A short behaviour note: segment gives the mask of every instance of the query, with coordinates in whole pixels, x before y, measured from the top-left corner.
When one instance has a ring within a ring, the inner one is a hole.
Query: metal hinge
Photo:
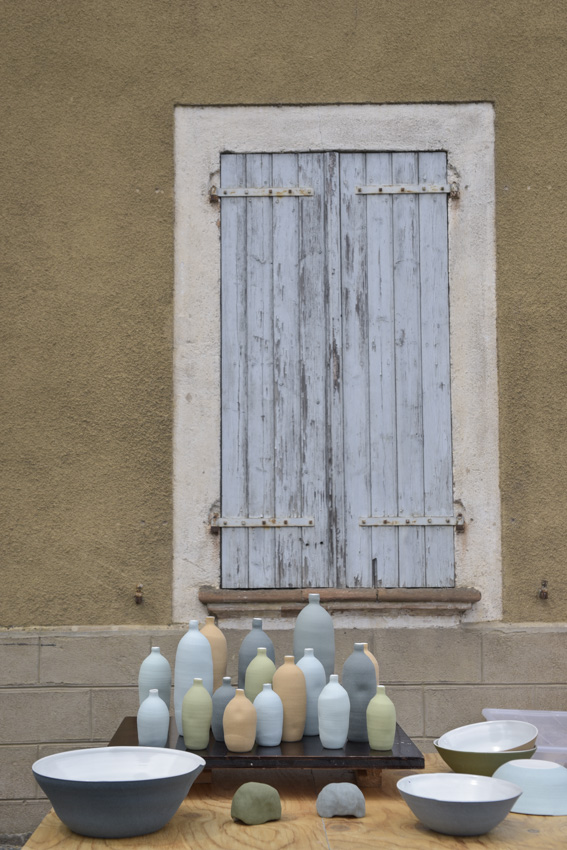
[[[359,518],[359,525],[366,527],[403,526],[454,526],[457,532],[464,531],[464,516],[460,513],[455,516],[413,516],[409,517],[399,516],[371,516]]]
[[[220,200],[224,198],[247,197],[273,197],[277,198],[290,197],[309,197],[314,196],[314,189],[305,187],[231,187],[229,188],[212,186],[210,190],[211,199]]]
[[[354,191],[358,194],[366,195],[385,194],[424,194],[428,193],[439,194],[449,194],[454,197],[458,195],[459,188],[457,184],[453,183],[444,183],[442,184],[389,184],[378,185],[356,186]]]
[[[211,528],[269,528],[292,527],[305,527],[314,526],[314,518],[308,517],[231,517],[221,516],[211,518]]]

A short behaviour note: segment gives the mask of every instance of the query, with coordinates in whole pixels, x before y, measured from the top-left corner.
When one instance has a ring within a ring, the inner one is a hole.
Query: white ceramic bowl
[[[37,782],[49,798],[58,817],[73,831],[81,835],[99,838],[123,838],[154,832],[166,824],[176,812],[205,763],[204,759],[192,753],[172,749],[136,746],[132,747],[109,747],[70,751],[44,757],[33,764],[32,769]]]
[[[545,760],[533,759],[528,761],[514,760],[508,762],[497,769],[494,776],[517,784],[522,790],[522,795],[512,808],[513,812],[536,815],[567,815],[567,769],[561,765]]]
[[[491,830],[504,819],[522,792],[520,787],[510,782],[490,777],[461,774],[439,773],[407,776],[398,781],[397,786],[402,796],[412,811],[423,824],[432,830],[449,835],[462,836],[481,835]]]
[[[514,750],[527,750],[534,747],[538,732],[537,727],[525,721],[507,720],[500,721],[485,721],[456,728],[442,735],[438,740],[440,746],[449,749],[470,752],[500,752]]]

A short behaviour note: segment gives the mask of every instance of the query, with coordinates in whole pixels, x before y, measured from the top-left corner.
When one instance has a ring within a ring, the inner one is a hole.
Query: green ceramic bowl
[[[536,751],[536,747],[521,751],[491,752],[470,752],[445,748],[440,746],[437,739],[434,744],[438,752],[449,767],[457,773],[461,773],[490,776],[503,764],[514,759],[530,759]]]

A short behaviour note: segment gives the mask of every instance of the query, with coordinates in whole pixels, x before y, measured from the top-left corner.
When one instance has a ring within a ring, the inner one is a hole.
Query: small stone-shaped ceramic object
[[[267,649],[264,647],[258,647],[257,653],[248,666],[245,676],[245,684],[244,688],[246,696],[252,703],[261,691],[265,683],[271,684],[276,670],[275,664],[267,655]]]
[[[231,816],[235,819],[249,825],[261,824],[270,821],[281,819],[281,803],[278,791],[271,786],[263,783],[249,782],[239,787],[234,795],[231,808]]]
[[[325,786],[319,794],[317,799],[316,806],[317,812],[319,816],[328,818],[338,816],[351,816],[360,818],[365,816],[365,799],[360,788],[352,783],[344,782],[346,783],[331,783]]]
[[[206,616],[204,625],[199,632],[206,637],[211,646],[213,665],[213,689],[216,690],[221,686],[223,677],[226,677],[227,661],[227,643],[226,638],[220,629],[216,625],[214,616]]]

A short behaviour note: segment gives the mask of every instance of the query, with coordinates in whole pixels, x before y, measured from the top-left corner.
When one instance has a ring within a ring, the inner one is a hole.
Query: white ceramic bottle
[[[213,690],[213,664],[211,647],[207,638],[200,633],[197,620],[191,620],[188,631],[181,639],[178,645],[176,654],[174,680],[174,706],[177,729],[179,735],[183,735],[182,714],[183,698],[193,683],[195,677],[201,678],[206,689],[212,697]]]
[[[319,734],[318,713],[318,699],[320,694],[326,683],[326,674],[323,665],[314,655],[314,650],[311,648],[306,648],[303,657],[297,662],[297,666],[301,669],[305,676],[307,697],[306,718],[304,736],[315,736]]]
[[[169,709],[170,705],[171,687],[172,680],[171,667],[168,661],[161,653],[159,647],[152,647],[150,653],[143,661],[140,667],[138,680],[139,694],[139,701],[140,705],[148,696],[150,689],[157,688],[159,692],[159,695]]]
[[[138,742],[140,746],[164,747],[168,741],[169,727],[169,711],[157,689],[150,689],[148,697],[140,705],[137,715]]]
[[[350,700],[347,692],[338,681],[338,675],[332,674],[329,682],[322,690],[319,696],[318,705],[319,736],[323,747],[329,749],[338,749],[344,747],[348,735],[350,708]]]
[[[256,742],[261,746],[272,747],[277,746],[281,743],[283,726],[283,715],[284,713],[282,699],[273,691],[271,683],[264,683],[262,691],[256,697],[253,703],[257,713]]]

